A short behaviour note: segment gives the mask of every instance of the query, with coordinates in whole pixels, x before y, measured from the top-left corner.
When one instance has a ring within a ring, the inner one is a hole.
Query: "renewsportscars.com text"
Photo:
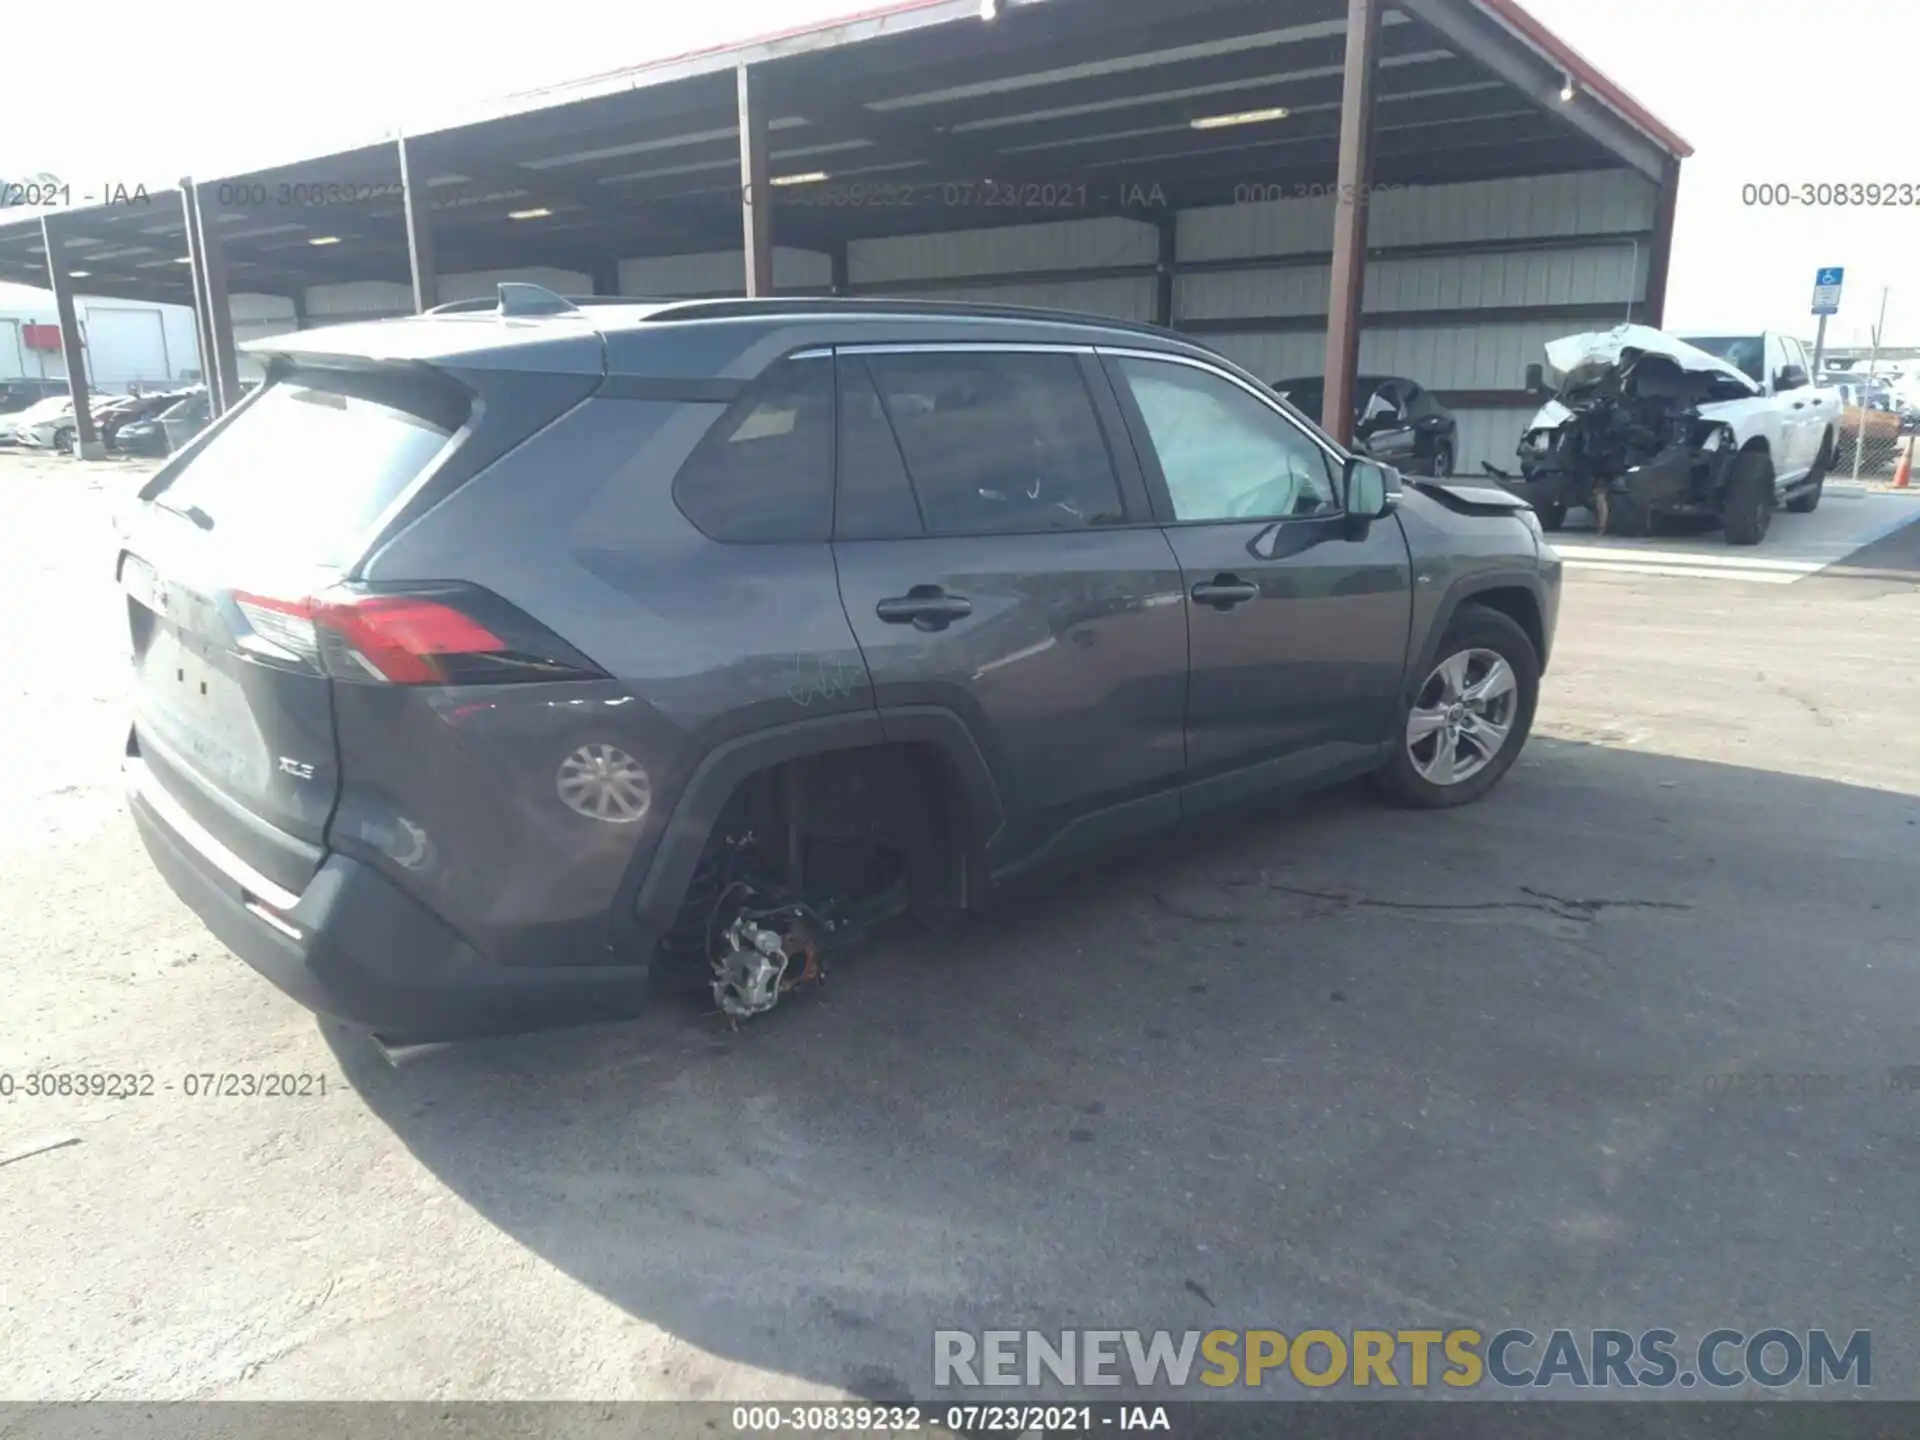
[[[1846,1386],[1863,1390],[1872,1386],[1871,1333],[1857,1329],[1838,1341],[1824,1328],[1799,1331],[1776,1327],[1751,1331],[1721,1327],[1685,1343],[1673,1329],[1556,1329],[1542,1334],[1516,1327],[1486,1335],[1474,1329],[1306,1329],[1291,1334],[1271,1329],[1192,1331],[1085,1330],[1081,1331],[945,1330],[933,1334],[934,1384],[941,1388],[1066,1386],[1196,1389],[1367,1388],[1627,1389]]]

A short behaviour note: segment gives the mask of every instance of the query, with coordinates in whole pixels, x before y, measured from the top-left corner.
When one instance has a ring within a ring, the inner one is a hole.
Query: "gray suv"
[[[223,943],[303,1004],[396,1041],[498,1033],[626,1012],[660,977],[692,977],[737,1021],[823,974],[832,954],[893,917],[977,908],[1010,879],[1155,831],[1372,771],[1400,802],[1438,808],[1477,799],[1508,770],[1526,739],[1555,627],[1561,567],[1526,506],[1494,487],[1399,476],[1345,450],[1234,363],[1169,331],[1085,316],[1001,307],[830,300],[575,303],[528,286],[502,286],[499,301],[256,341],[268,381],[151,478],[126,520],[117,575],[128,596],[137,700],[125,761],[132,808],[154,863]]]

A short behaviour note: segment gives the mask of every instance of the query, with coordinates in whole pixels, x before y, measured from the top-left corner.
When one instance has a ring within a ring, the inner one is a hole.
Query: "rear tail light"
[[[250,633],[241,644],[251,655],[271,663],[297,663],[344,682],[438,686],[600,678],[606,673],[560,638],[504,600],[477,586],[450,583],[380,590],[341,586],[299,600],[235,591],[233,599]]]

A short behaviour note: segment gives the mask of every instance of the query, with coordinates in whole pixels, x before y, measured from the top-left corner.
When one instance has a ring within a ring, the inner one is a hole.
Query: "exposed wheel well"
[[[936,743],[906,742],[832,749],[781,761],[748,774],[736,786],[707,837],[706,854],[751,836],[752,861],[787,889],[816,903],[847,896],[872,877],[875,856],[894,856],[906,867],[915,905],[965,905],[978,829],[955,767]]]
[[[906,742],[824,749],[771,763],[742,777],[720,809],[653,961],[657,978],[671,988],[691,987],[712,992],[716,1003],[735,1020],[770,1008],[791,985],[824,975],[825,954],[856,943],[875,928],[910,911],[923,921],[976,905],[975,887],[985,872],[976,823],[957,769],[936,742]],[[768,925],[793,959],[793,981],[757,962],[738,925]]]
[[[1507,586],[1476,592],[1467,597],[1461,606],[1479,605],[1497,611],[1514,621],[1525,632],[1544,671],[1548,657],[1543,622],[1537,599],[1531,591],[1521,586]]]

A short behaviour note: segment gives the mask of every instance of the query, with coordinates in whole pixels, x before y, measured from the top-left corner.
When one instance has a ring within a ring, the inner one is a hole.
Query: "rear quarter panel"
[[[670,495],[671,479],[723,405],[593,398],[435,506],[365,564],[369,580],[453,578],[486,586],[562,636],[610,674],[604,681],[396,693],[386,688],[339,686],[343,789],[332,841],[386,867],[482,950],[506,964],[607,964],[636,945],[628,894],[655,848],[690,771],[711,749],[743,734],[873,707],[870,681],[840,602],[829,545],[723,545],[707,540],[681,515]],[[640,761],[652,781],[652,805],[640,821],[619,825],[578,815],[561,802],[555,783],[561,760],[583,744],[612,744]],[[402,863],[380,845],[402,817],[401,847],[413,855],[423,834],[432,855]]]

